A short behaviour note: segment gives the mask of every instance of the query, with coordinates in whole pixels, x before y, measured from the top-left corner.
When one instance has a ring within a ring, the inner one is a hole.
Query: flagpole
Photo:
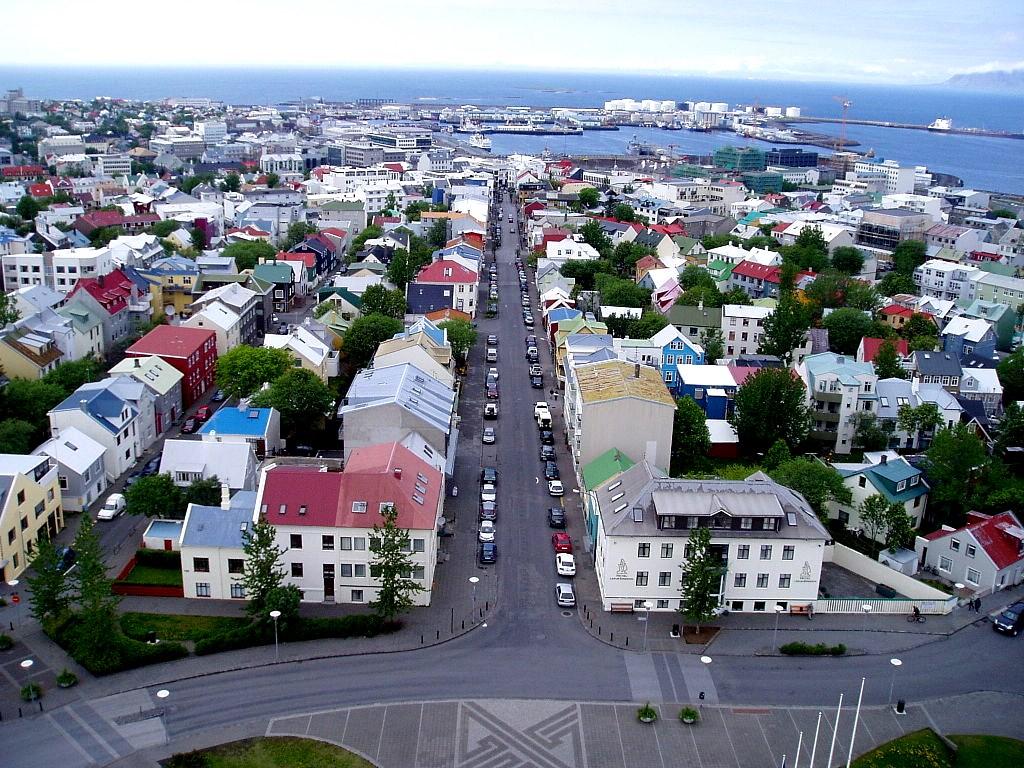
[[[839,701],[837,711],[836,719],[833,730],[833,734],[826,768],[831,768],[838,731],[838,727],[842,706],[844,693],[840,693]]]
[[[851,740],[849,748],[848,757],[846,764],[846,768],[850,768],[854,747],[854,743],[859,720],[859,716],[865,682],[865,678],[862,677],[861,685],[857,705],[855,712],[855,718],[851,735]]]
[[[816,750],[822,715],[821,710],[818,713],[814,739],[811,754],[809,768],[813,768],[816,754]]]
[[[803,733],[801,730],[799,733],[798,743],[793,768],[798,768],[800,758],[803,735]]]

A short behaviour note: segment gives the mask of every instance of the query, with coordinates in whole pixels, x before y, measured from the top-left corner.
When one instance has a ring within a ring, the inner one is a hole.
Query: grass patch
[[[923,729],[882,745],[854,761],[853,768],[1017,768],[1024,765],[1024,741],[1003,737],[980,735],[967,735],[951,736],[950,740],[957,744],[959,750],[953,755],[934,732],[929,729]]]
[[[162,568],[149,565],[136,564],[132,571],[119,583],[154,586],[184,586],[180,569]]]
[[[162,762],[164,768],[329,768],[374,768],[373,764],[345,749],[319,741],[290,737],[268,737],[239,741],[204,750],[178,754]]]
[[[947,594],[954,594],[954,588],[948,584],[936,579],[918,577],[918,580],[930,586]]]
[[[1024,741],[1004,737],[976,735],[960,735],[949,737],[959,748],[955,764],[956,768],[1017,768],[1024,765]]]
[[[145,640],[149,631],[155,631],[159,639],[179,642],[186,641],[196,642],[206,637],[225,632],[244,626],[249,622],[246,618],[238,617],[198,616],[128,612],[120,617],[121,628],[126,636],[139,640]]]
[[[680,475],[685,478],[698,479],[742,480],[759,471],[763,471],[763,468],[755,464],[747,464],[717,460],[709,460],[707,466],[701,468],[702,471],[696,471]]]

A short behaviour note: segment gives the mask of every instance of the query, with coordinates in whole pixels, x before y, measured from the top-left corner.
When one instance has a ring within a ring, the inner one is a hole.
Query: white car
[[[535,418],[542,416],[544,416],[550,419],[551,416],[548,404],[544,401],[539,401],[535,403]]]
[[[571,577],[575,575],[576,568],[573,554],[563,553],[558,553],[556,556],[556,569],[557,575]]]
[[[483,429],[482,442],[484,444],[494,444],[496,441],[496,433],[494,427],[486,427]]]
[[[548,480],[548,492],[550,496],[559,497],[563,496],[564,492],[564,487],[560,480]]]
[[[97,515],[97,519],[103,521],[111,520],[119,516],[125,512],[126,506],[126,501],[124,496],[119,493],[112,493],[107,499],[104,505]]]
[[[491,501],[492,502],[496,501],[496,488],[494,484],[490,483],[484,483],[481,487],[480,494],[482,503],[483,502]]]
[[[574,591],[572,585],[568,583],[560,583],[555,584],[556,596],[556,600],[559,607],[574,607],[576,603]]]
[[[484,520],[480,522],[478,533],[478,540],[481,542],[493,542],[495,539],[495,525],[493,521],[489,520]]]
[[[497,381],[499,377],[499,373],[497,367],[490,367],[487,372],[487,378],[489,379],[493,377],[494,380]]]

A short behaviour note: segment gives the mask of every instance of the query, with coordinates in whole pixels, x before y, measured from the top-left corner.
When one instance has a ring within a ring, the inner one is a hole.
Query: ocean
[[[806,116],[840,117],[838,98],[851,100],[850,118],[926,124],[940,116],[951,118],[956,126],[1024,132],[1024,97],[924,86],[898,86],[678,76],[524,72],[318,69],[22,68],[0,67],[0,89],[23,87],[27,96],[48,99],[89,99],[98,96],[153,100],[169,97],[205,97],[232,104],[272,105],[301,98],[321,98],[332,102],[374,97],[421,105],[528,105],[542,107],[598,107],[611,98],[702,100],[801,108]],[[961,176],[967,186],[1024,194],[1024,140],[996,139],[850,125],[846,133],[880,156]],[[656,131],[646,139],[642,129],[589,133],[576,138],[494,136],[494,152],[523,151],[614,152],[623,151],[632,136],[660,145],[679,144],[678,153],[696,153],[739,140],[727,135]],[[837,133],[838,125],[822,124],[815,129],[822,133]]]

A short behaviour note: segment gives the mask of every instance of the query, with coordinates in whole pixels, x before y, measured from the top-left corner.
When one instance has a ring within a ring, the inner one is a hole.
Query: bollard
[[[43,710],[43,704],[41,700],[39,700],[38,703],[39,707],[39,711],[42,712]]]
[[[613,643],[614,643],[614,632],[611,632],[610,635],[610,642]]]
[[[23,716],[22,709],[20,706],[18,709],[18,714],[19,718],[22,718]]]
[[[489,610],[489,601],[485,601],[485,610]]]
[[[629,639],[627,635],[625,642],[625,647],[629,648],[628,647]]]
[[[421,634],[420,639],[421,645],[424,644],[424,637],[422,633]]]
[[[453,634],[454,630],[454,608],[452,608],[451,611],[451,631]]]
[[[601,624],[600,626],[599,624],[598,631],[599,636],[601,636],[602,632]]]
[[[462,630],[465,630],[465,622],[466,621],[462,620]]]
[[[593,625],[593,618],[591,617],[589,617],[589,625],[592,629]]]
[[[439,639],[440,635],[440,631],[438,630],[437,629],[436,635],[436,639],[440,640]]]

